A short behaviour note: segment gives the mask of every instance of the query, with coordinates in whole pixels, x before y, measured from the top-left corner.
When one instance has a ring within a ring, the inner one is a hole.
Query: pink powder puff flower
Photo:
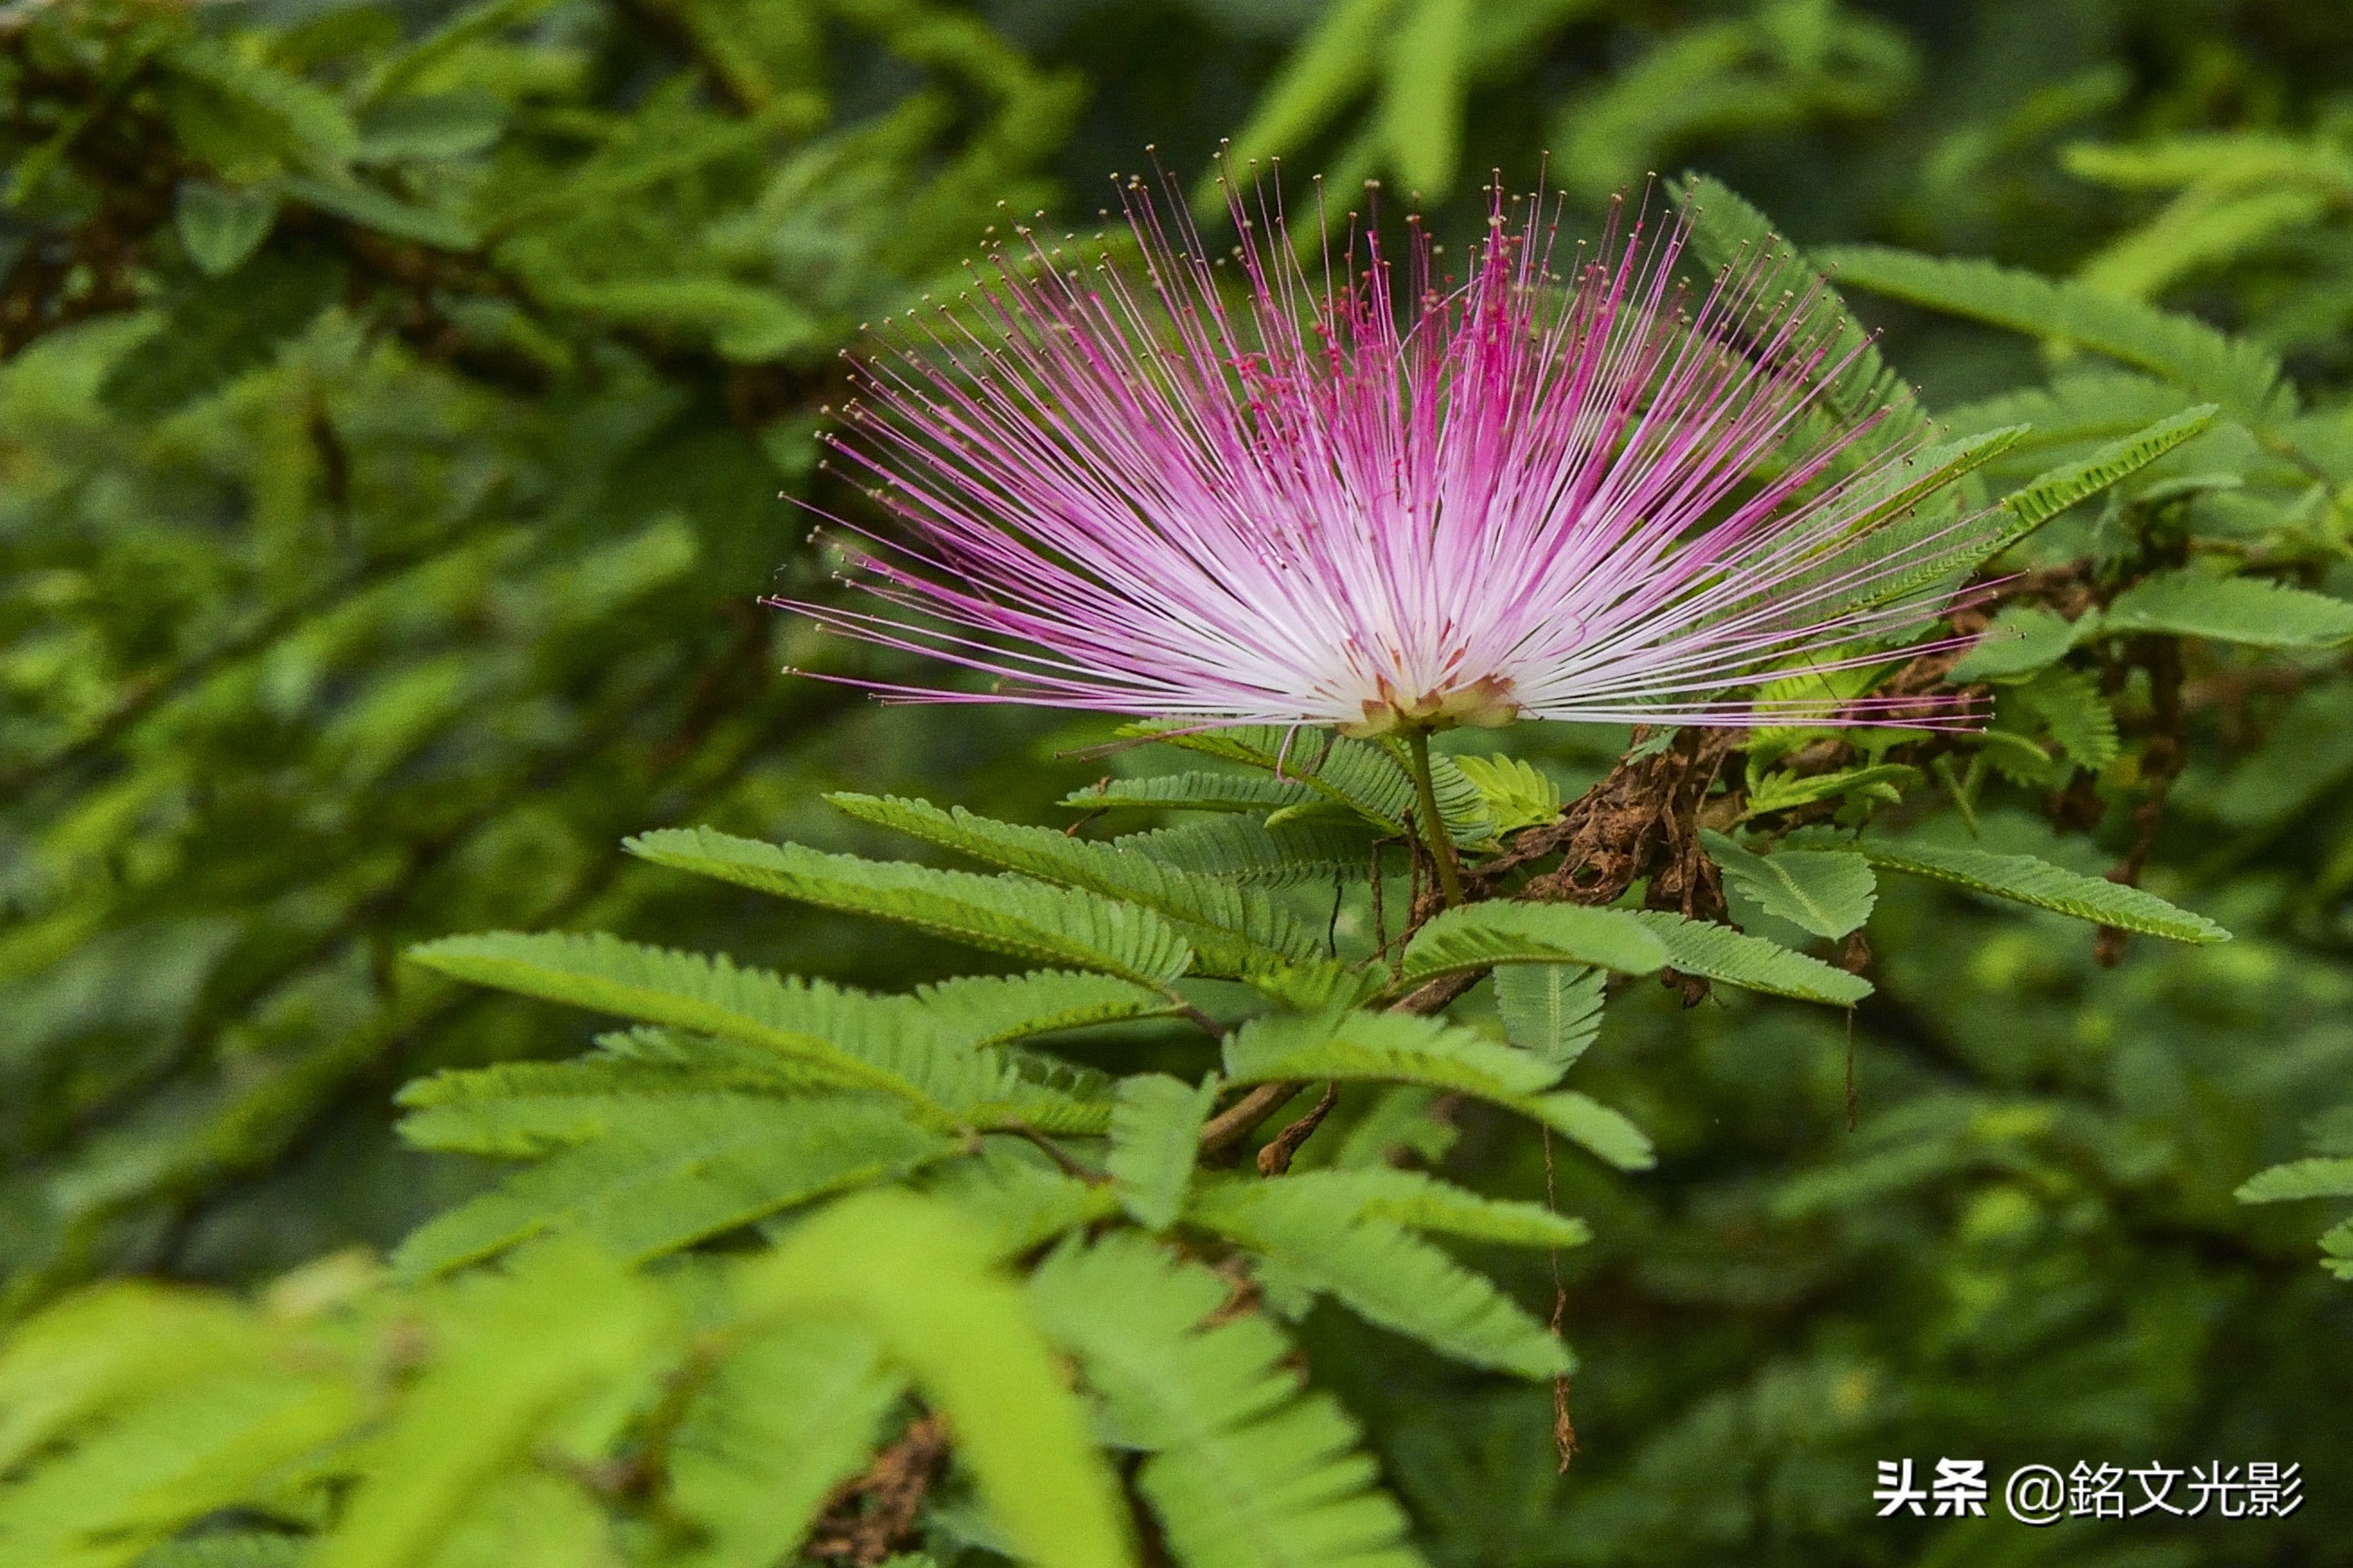
[[[1950,721],[1950,702],[1915,697],[1791,704],[1728,695],[1799,668],[1842,669],[1889,658],[1869,643],[1922,629],[1941,606],[1915,593],[1873,606],[1869,593],[1944,550],[1972,518],[1889,552],[1855,546],[1912,453],[1857,446],[1878,418],[1840,419],[1823,392],[1845,366],[1807,299],[1766,296],[1766,258],[1724,270],[1694,300],[1672,283],[1686,233],[1638,220],[1555,271],[1558,205],[1496,196],[1467,282],[1447,287],[1419,224],[1401,283],[1370,226],[1325,251],[1319,277],[1297,261],[1279,214],[1236,199],[1232,268],[1130,181],[1124,205],[1144,263],[1139,275],[1102,256],[1077,262],[1021,231],[1026,255],[996,258],[969,297],[873,358],[838,444],[902,526],[894,537],[861,533],[851,552],[880,610],[772,599],[836,632],[999,676],[988,692],[861,683],[895,699],[1036,703],[1194,722],[1332,726],[1356,736],[1537,719],[1683,723]]]

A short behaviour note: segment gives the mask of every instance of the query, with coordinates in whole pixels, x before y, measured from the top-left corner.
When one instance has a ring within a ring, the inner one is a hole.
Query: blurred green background
[[[816,466],[814,438],[860,325],[954,285],[987,229],[1035,212],[1092,229],[1115,170],[1197,182],[1221,140],[1346,190],[1369,177],[1467,236],[1488,177],[1553,180],[1593,222],[1611,192],[1695,166],[1725,179],[1803,243],[1866,239],[2000,259],[2188,310],[2278,348],[2316,403],[2341,405],[2353,363],[2353,11],[2337,0],[499,0],[487,4],[16,2],[0,16],[0,1263],[11,1313],[108,1272],[248,1284],[348,1244],[385,1246],[483,1176],[393,1141],[391,1091],[432,1068],[580,1049],[592,1020],[453,986],[400,964],[406,943],[458,931],[591,925],[872,984],[946,973],[948,951],[713,889],[617,856],[622,835],[678,822],[868,847],[814,799],[823,787],[907,792],[1034,821],[1106,765],[1056,758],[1104,729],[1025,710],[885,709],[779,667],[883,669],[754,605],[761,592],[822,587],[802,508],[860,505]],[[2314,1267],[2312,1207],[2242,1208],[2232,1190],[2262,1166],[2307,1152],[2353,1152],[2353,684],[2337,666],[2214,671],[2192,693],[2197,745],[2151,874],[2240,937],[2096,965],[2085,931],[1891,885],[1870,930],[1883,989],[1854,1023],[1860,1126],[1842,1124],[1847,1041],[1835,1016],[1770,1005],[1621,1005],[1582,1071],[1659,1139],[1661,1167],[1634,1178],[1564,1166],[1563,1205],[1596,1225],[1568,1279],[1580,1457],[1556,1478],[1546,1396],[1442,1364],[1335,1315],[1311,1325],[1313,1370],[1356,1409],[1441,1563],[2316,1563],[2353,1562],[2353,1293]],[[2016,1525],[1872,1520],[1873,1462],[2301,1462],[2306,1503],[2288,1520]],[[2050,356],[2029,341],[1862,300],[1932,411],[2042,381]],[[1527,1142],[1466,1112],[1448,1166],[1492,1191],[1538,1190]],[[1522,729],[1513,742],[1573,788],[1600,773],[1622,733]],[[2116,847],[2013,814],[1989,828],[2095,873]],[[1542,1260],[1484,1260],[1539,1300]]]

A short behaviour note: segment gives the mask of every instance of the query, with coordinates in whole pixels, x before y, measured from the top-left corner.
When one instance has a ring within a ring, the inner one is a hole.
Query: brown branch
[[[1198,1158],[1203,1165],[1224,1163],[1240,1143],[1284,1104],[1306,1087],[1304,1081],[1282,1081],[1258,1085],[1229,1107],[1208,1121],[1200,1133]]]
[[[1330,1083],[1320,1100],[1306,1114],[1286,1127],[1259,1152],[1256,1163],[1261,1176],[1271,1178],[1286,1173],[1297,1152],[1320,1126],[1338,1101],[1339,1085],[1336,1080]]]
[[[808,1557],[865,1568],[874,1568],[913,1538],[914,1521],[925,1494],[944,1470],[949,1447],[946,1426],[939,1415],[927,1413],[913,1420],[897,1440],[881,1452],[864,1473],[835,1489],[804,1552]]]

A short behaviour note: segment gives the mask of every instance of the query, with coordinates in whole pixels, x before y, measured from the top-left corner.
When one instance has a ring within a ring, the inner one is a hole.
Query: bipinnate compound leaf
[[[1701,837],[1709,857],[1720,867],[1727,886],[1743,893],[1766,913],[1788,921],[1817,937],[1841,938],[1866,923],[1876,902],[1876,881],[1869,860],[1847,851],[1778,849],[1768,855],[1753,852],[1725,835],[1703,828]]]
[[[1327,1293],[1371,1322],[1394,1330],[1456,1360],[1536,1380],[1571,1370],[1574,1362],[1559,1341],[1485,1278],[1467,1269],[1393,1219],[1366,1215],[1360,1194],[1345,1186],[1288,1176],[1275,1180],[1232,1180],[1198,1184],[1187,1217],[1279,1264],[1309,1289]]]
[[[944,810],[923,801],[839,793],[827,796],[829,803],[852,816],[1041,880],[1087,889],[1155,910],[1176,921],[1195,950],[1197,973],[1233,977],[1261,964],[1303,960],[1319,952],[1320,940],[1263,891],[1178,868],[1111,843],[1078,838],[1054,829],[994,821],[957,807]]]
[[[1059,1364],[1020,1286],[998,1270],[981,1237],[952,1205],[902,1191],[881,1190],[841,1199],[796,1228],[773,1254],[745,1266],[737,1287],[743,1311],[756,1318],[846,1318],[874,1333],[891,1362],[906,1370],[925,1403],[946,1418],[957,1457],[1012,1556],[1037,1568],[1130,1568],[1135,1558],[1115,1479],[1091,1436],[1085,1412]]]
[[[2249,340],[2229,338],[2200,321],[2071,282],[2056,280],[1981,260],[1940,258],[1874,246],[1836,247],[1823,255],[1845,285],[2038,337],[2080,345],[2165,378],[2246,422],[2259,422],[2294,413],[2294,394],[2284,384],[2278,353]]]
[[[412,1277],[441,1272],[486,1258],[550,1231],[585,1232],[612,1255],[636,1261],[657,1257],[827,1194],[892,1180],[959,1151],[960,1141],[913,1124],[887,1103],[843,1099],[787,1100],[751,1095],[683,1094],[639,1099],[596,1137],[522,1170],[491,1190],[436,1215],[405,1240],[394,1257],[397,1269]]]
[[[1872,994],[1871,983],[1812,957],[1725,925],[1686,919],[1670,911],[1644,910],[1635,916],[1665,943],[1669,966],[1680,973],[1767,994],[1841,1006],[1851,1005]]]
[[[1165,918],[1139,906],[1010,874],[992,877],[822,852],[802,846],[746,839],[706,828],[661,830],[628,840],[624,847],[649,861],[743,885],[827,909],[892,921],[1026,960],[1100,971],[1145,985],[1164,986],[1190,967],[1192,950]]]
[[[2199,944],[2226,941],[2231,933],[2205,917],[2182,910],[2141,889],[2073,872],[2027,855],[2010,855],[1905,840],[1894,841],[1866,838],[1857,841],[1856,849],[1883,868],[1947,882],[1974,891],[2131,931]]]
[[[1328,1393],[1308,1390],[1286,1360],[1293,1349],[1275,1325],[1257,1311],[1219,1316],[1233,1291],[1229,1283],[1199,1263],[1182,1260],[1134,1234],[1114,1232],[1089,1245],[1065,1243],[1031,1275],[1026,1289],[1039,1321],[1057,1348],[1072,1356],[1113,1440],[1145,1455],[1135,1479],[1176,1561],[1189,1568],[1422,1568],[1404,1512],[1377,1485],[1378,1469],[1355,1426]]]
[[[1563,1070],[1575,1062],[1598,1037],[1602,1016],[1607,973],[1573,964],[1516,963],[1498,966],[1493,977],[1496,1005],[1509,1041]]]
[[[1641,923],[1625,912],[1568,904],[1488,901],[1444,910],[1423,925],[1406,948],[1397,983],[1407,987],[1443,974],[1514,963],[1572,963],[1637,974],[1654,973],[1666,961],[1666,950]]]
[[[1450,1089],[1506,1107],[1554,1129],[1612,1164],[1630,1169],[1646,1168],[1654,1160],[1649,1140],[1620,1113],[1575,1091],[1544,1092],[1558,1080],[1564,1066],[1498,1043],[1461,1026],[1406,1014],[1357,1011],[1317,1016],[1288,1015],[1254,1019],[1226,1037],[1224,1057],[1229,1079],[1235,1083],[1324,1079],[1387,1081]]]
[[[630,1408],[653,1386],[672,1327],[668,1304],[650,1281],[587,1247],[565,1242],[536,1247],[504,1271],[470,1274],[427,1298],[426,1331],[436,1354],[417,1382],[405,1391],[388,1426],[370,1440],[370,1463],[310,1561],[319,1568],[400,1568],[425,1562],[459,1521],[514,1511],[529,1517],[531,1531],[586,1549],[602,1534],[601,1510],[583,1488],[542,1468],[556,1447],[594,1453],[614,1437]],[[583,1431],[582,1406],[595,1411]]]
[[[887,1363],[875,1333],[856,1322],[807,1317],[769,1324],[733,1347],[696,1390],[670,1444],[668,1501],[704,1534],[685,1562],[691,1568],[765,1568],[790,1556],[836,1486],[864,1468],[881,1435],[884,1418],[903,1390],[905,1374]]]
[[[1219,1086],[1215,1074],[1197,1087],[1163,1074],[1138,1074],[1120,1079],[1111,1121],[1110,1145],[1105,1163],[1124,1207],[1140,1224],[1155,1231],[1166,1229],[1179,1215],[1194,1169],[1200,1131]]]
[[[2297,1200],[2316,1197],[2353,1197],[2353,1157],[2314,1157],[2277,1165],[2258,1173],[2238,1187],[2235,1194],[2242,1203],[2263,1203]]]
[[[2334,647],[2353,637],[2353,604],[2327,595],[2246,576],[2221,576],[2191,568],[2152,576],[2125,590],[2109,606],[2103,624],[2110,634],[2163,633],[2267,648],[2314,648]]]
[[[647,947],[605,934],[506,933],[446,938],[411,950],[410,960],[455,977],[641,1021],[737,1039],[776,1052],[819,1082],[892,1095],[939,1125],[954,1125],[960,1111],[1010,1094],[1011,1074],[1002,1062],[943,1037],[931,1011],[908,998],[880,997],[764,971],[738,969],[727,959]]]

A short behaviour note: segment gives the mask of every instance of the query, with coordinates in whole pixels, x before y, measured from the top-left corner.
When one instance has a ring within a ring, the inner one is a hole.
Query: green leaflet
[[[2002,507],[2017,520],[2016,538],[2082,500],[2108,488],[2211,427],[2217,406],[2207,403],[2170,416],[2101,447],[2081,460],[2051,468],[2003,500]]]
[[[1418,1171],[1378,1165],[1345,1170],[1317,1170],[1297,1173],[1283,1178],[1314,1188],[1321,1198],[1345,1208],[1353,1217],[1388,1219],[1415,1230],[1435,1232],[1500,1244],[1533,1247],[1563,1247],[1582,1245],[1590,1239],[1590,1230],[1582,1220],[1559,1215],[1540,1203],[1490,1198]]]
[[[862,1469],[881,1435],[883,1419],[902,1393],[905,1377],[887,1364],[875,1334],[853,1323],[811,1319],[771,1325],[734,1348],[695,1393],[671,1441],[667,1500],[707,1533],[685,1562],[692,1568],[766,1568],[789,1556],[837,1484]]]
[[[1008,1095],[1009,1076],[1000,1065],[949,1044],[934,1029],[930,1013],[907,999],[878,997],[761,971],[736,969],[728,959],[639,946],[607,935],[495,933],[447,939],[411,950],[411,960],[455,977],[651,1023],[713,1034],[767,1047],[835,1086],[874,1089],[901,1098],[936,1123],[951,1124],[975,1103]]]
[[[1915,564],[1878,580],[1863,600],[1874,604],[1888,603],[1974,570],[2021,542],[2064,510],[2114,485],[2211,427],[2217,409],[2211,403],[2168,416],[2104,446],[2083,458],[2051,468],[2003,499],[1997,525],[1958,531],[1950,545],[1923,550]],[[1929,518],[1884,530],[1876,540],[1884,552],[1909,551],[1915,541],[1947,525]]]
[[[997,1270],[982,1236],[950,1205],[902,1192],[879,1191],[840,1200],[796,1228],[773,1254],[745,1265],[735,1291],[744,1311],[783,1319],[845,1316],[869,1329],[955,1430],[958,1465],[969,1476],[1013,1557],[1041,1568],[1130,1568],[1134,1560],[1117,1486],[1019,1286]]]
[[[226,276],[205,279],[175,301],[163,327],[118,360],[99,388],[100,402],[122,416],[142,420],[157,420],[223,390],[246,374],[268,366],[289,342],[304,331],[343,292],[344,276],[341,264],[322,257],[270,255],[254,258]]]
[[[164,1543],[139,1558],[139,1568],[299,1568],[309,1544],[302,1537],[274,1531],[218,1531]]]
[[[0,1354],[0,1457],[10,1475],[0,1493],[0,1549],[9,1562],[58,1568],[115,1568],[192,1521],[237,1504],[315,1450],[343,1440],[369,1414],[344,1352],[321,1338],[271,1329],[231,1303],[141,1284],[115,1284],[60,1304],[21,1326]]]
[[[582,1230],[617,1256],[637,1260],[656,1257],[831,1192],[887,1181],[958,1152],[960,1142],[913,1124],[888,1105],[841,1099],[786,1100],[746,1095],[684,1094],[638,1099],[594,1138],[507,1178],[500,1186],[431,1219],[404,1241],[394,1258],[396,1268],[411,1277],[437,1273],[480,1259],[558,1228]]]
[[[1485,758],[1466,755],[1454,758],[1457,766],[1479,792],[1496,833],[1501,834],[1551,821],[1559,816],[1562,804],[1558,789],[1550,777],[1525,761],[1506,756]]]
[[[1176,1005],[1163,992],[1110,975],[1057,971],[1038,971],[1023,974],[960,976],[919,986],[913,994],[943,1040],[961,1048],[999,1046],[1049,1032],[1174,1013]]]
[[[1240,726],[1187,732],[1158,722],[1127,725],[1123,733],[1149,736],[1169,744],[1269,771],[1282,780],[1303,784],[1320,796],[1372,824],[1385,835],[1401,835],[1414,808],[1416,789],[1407,767],[1383,745],[1311,729],[1288,730],[1271,726]],[[1434,752],[1430,758],[1433,784],[1451,838],[1458,846],[1477,846],[1493,832],[1479,793],[1451,758]]]
[[[1953,684],[2028,676],[2058,661],[2075,645],[2080,636],[2095,628],[2098,623],[2087,616],[2088,623],[2072,622],[2052,611],[2034,605],[2014,605],[2003,609],[1967,654],[1950,671],[1947,679]]]
[[[1112,1184],[1088,1182],[1055,1168],[1035,1148],[1001,1138],[986,1142],[977,1157],[934,1166],[915,1177],[915,1187],[954,1206],[990,1257],[1002,1260],[1022,1254],[1062,1234],[1119,1215],[1122,1208]]]
[[[2095,677],[2085,670],[2055,668],[2044,669],[2029,682],[2002,691],[1997,711],[2001,718],[2021,710],[2042,727],[2076,766],[2095,772],[2106,767],[2118,755],[2119,744],[2113,710]]]
[[[1365,1216],[1358,1194],[1343,1186],[1310,1182],[1304,1175],[1257,1181],[1231,1180],[1198,1186],[1187,1219],[1229,1237],[1293,1272],[1310,1289],[1327,1292],[1365,1319],[1416,1339],[1457,1360],[1536,1380],[1571,1370],[1574,1361],[1556,1339],[1487,1279],[1468,1270],[1392,1219]]]
[[[1866,922],[1876,902],[1876,881],[1868,860],[1850,852],[1778,849],[1768,855],[1756,854],[1723,834],[1703,829],[1701,837],[1709,857],[1722,868],[1727,885],[1739,890],[1768,914],[1789,921],[1815,936],[1831,939],[1842,938]]]
[[[1089,1246],[1067,1244],[1046,1259],[1027,1282],[1029,1300],[1050,1339],[1076,1360],[1114,1440],[1147,1455],[1135,1478],[1177,1560],[1190,1568],[1421,1568],[1422,1560],[1409,1542],[1406,1515],[1377,1485],[1377,1468],[1361,1449],[1357,1429],[1328,1393],[1308,1390],[1284,1362],[1292,1348],[1266,1316],[1248,1312],[1210,1322],[1231,1294],[1229,1283],[1198,1263],[1183,1261],[1134,1234],[1113,1233]]]
[[[1259,99],[1251,116],[1235,134],[1229,156],[1236,166],[1245,166],[1252,160],[1293,154],[1346,108],[1373,73],[1400,0],[1341,0],[1325,9]],[[1194,189],[1194,205],[1210,210],[1221,205],[1219,186],[1207,176]]]
[[[1166,1230],[1181,1212],[1194,1169],[1201,1129],[1220,1086],[1215,1074],[1197,1087],[1161,1074],[1139,1074],[1121,1079],[1110,1126],[1111,1142],[1105,1163],[1124,1207],[1137,1223],[1154,1231]]]
[[[2253,1204],[2298,1200],[2317,1197],[2353,1197],[2353,1157],[2314,1157],[2270,1167],[2242,1184],[2233,1194],[2242,1202]]]
[[[1515,963],[1498,966],[1493,976],[1496,1004],[1508,1040],[1565,1072],[1598,1037],[1602,1016],[1607,973],[1571,964]]]
[[[1959,564],[1986,559],[2004,546],[2004,532],[2000,519],[1962,514],[1952,503],[1920,510],[1922,503],[1978,468],[1997,460],[2021,440],[2024,427],[2011,426],[1925,447],[1856,498],[1862,509],[1840,542],[1828,547],[1820,560],[1788,580],[1782,591],[1794,595],[1839,579],[1862,584],[1843,600],[1848,608],[1881,604],[1949,575]],[[1891,571],[1894,563],[1909,563],[1908,566]]]
[[[1822,800],[1859,792],[1892,802],[1900,798],[1896,786],[1916,781],[1918,771],[1905,764],[1885,763],[1837,770],[1831,773],[1805,775],[1777,770],[1753,781],[1741,816],[1743,821]]]
[[[1472,13],[1472,0],[1411,0],[1388,44],[1395,63],[1385,78],[1378,127],[1400,178],[1409,188],[1436,202],[1449,194],[1459,159],[1465,106],[1460,91]]]
[[[922,801],[841,793],[826,797],[837,808],[857,817],[1015,871],[1143,905],[1174,919],[1195,950],[1197,973],[1232,976],[1268,963],[1306,959],[1319,951],[1319,941],[1262,891],[1182,870],[1111,844],[1077,838],[1053,829],[993,821],[957,808],[946,811]]]
[[[1882,868],[1944,881],[1978,892],[2135,932],[2200,943],[2227,941],[2231,933],[2206,918],[2178,908],[2143,889],[2073,872],[2026,855],[2006,855],[1910,841],[1891,842],[1866,838],[1857,841],[1856,849]]]
[[[501,1495],[518,1489],[553,1511],[533,1529],[561,1538],[577,1528],[566,1497],[597,1518],[585,1494],[568,1486],[552,1497],[540,1490],[554,1479],[538,1467],[554,1426],[593,1394],[600,1415],[587,1432],[566,1421],[568,1441],[594,1452],[614,1435],[635,1400],[649,1392],[670,1325],[667,1306],[649,1281],[584,1247],[555,1245],[534,1249],[508,1271],[475,1275],[453,1283],[430,1302],[428,1326],[450,1336],[417,1384],[406,1391],[388,1426],[370,1441],[370,1462],[335,1523],[309,1560],[317,1568],[396,1568],[423,1560],[456,1523],[479,1510],[494,1518],[513,1501]]]
[[[1373,835],[1358,823],[1293,820],[1269,826],[1250,818],[1228,816],[1120,837],[1113,841],[1120,848],[1189,872],[1229,879],[1253,887],[1277,889],[1314,881],[1328,884],[1335,879],[1360,879],[1370,877],[1374,863]]]
[[[2257,423],[2294,414],[2294,393],[2284,384],[2277,353],[2254,342],[2231,339],[2201,322],[2139,302],[1984,261],[1936,258],[1875,246],[1837,247],[1823,257],[1851,286],[2032,335],[2073,342],[2165,377],[2224,407],[2237,419]]]
[[[267,238],[280,215],[277,194],[269,189],[225,185],[204,181],[183,181],[175,203],[174,226],[183,247],[203,274],[211,279],[225,276],[240,267]]]
[[[210,38],[195,37],[176,42],[161,53],[156,62],[179,89],[192,89],[211,98],[245,129],[254,132],[294,165],[337,167],[357,154],[358,132],[335,94],[302,78],[255,62],[239,51]]]
[[[1358,1012],[1334,1016],[1280,1016],[1251,1020],[1225,1039],[1227,1077],[1235,1083],[1314,1079],[1363,1079],[1419,1084],[1464,1093],[1505,1106],[1561,1132],[1607,1162],[1625,1169],[1645,1168],[1654,1160],[1648,1139],[1621,1115],[1575,1091],[1543,1092],[1558,1080],[1562,1067],[1438,1020],[1402,1014]]]
[[[1514,963],[1575,963],[1636,974],[1654,973],[1665,961],[1665,949],[1626,912],[1559,903],[1541,904],[1488,901],[1446,910],[1426,922],[1405,949],[1397,984],[1406,988],[1443,974]]]
[[[985,877],[744,839],[706,828],[654,832],[628,840],[624,847],[649,860],[837,910],[890,920],[1035,962],[1073,964],[1158,988],[1187,972],[1192,951],[1163,917],[1142,908],[1077,889],[1060,889],[1018,876]]]
[[[2313,648],[2337,646],[2353,636],[2353,603],[2249,576],[2222,577],[2194,569],[2183,569],[2147,579],[2124,591],[2109,606],[2104,623],[2109,634],[2167,633],[2267,648]]]
[[[1719,924],[1689,920],[1669,911],[1643,910],[1635,916],[1665,943],[1669,967],[1684,973],[1773,994],[1842,1006],[1851,1005],[1872,994],[1871,983],[1807,955]]]
[[[1302,805],[1321,798],[1305,784],[1253,773],[1189,772],[1176,775],[1110,780],[1068,794],[1060,804],[1086,811],[1123,808],[1182,809],[1221,812],[1266,812]]]

